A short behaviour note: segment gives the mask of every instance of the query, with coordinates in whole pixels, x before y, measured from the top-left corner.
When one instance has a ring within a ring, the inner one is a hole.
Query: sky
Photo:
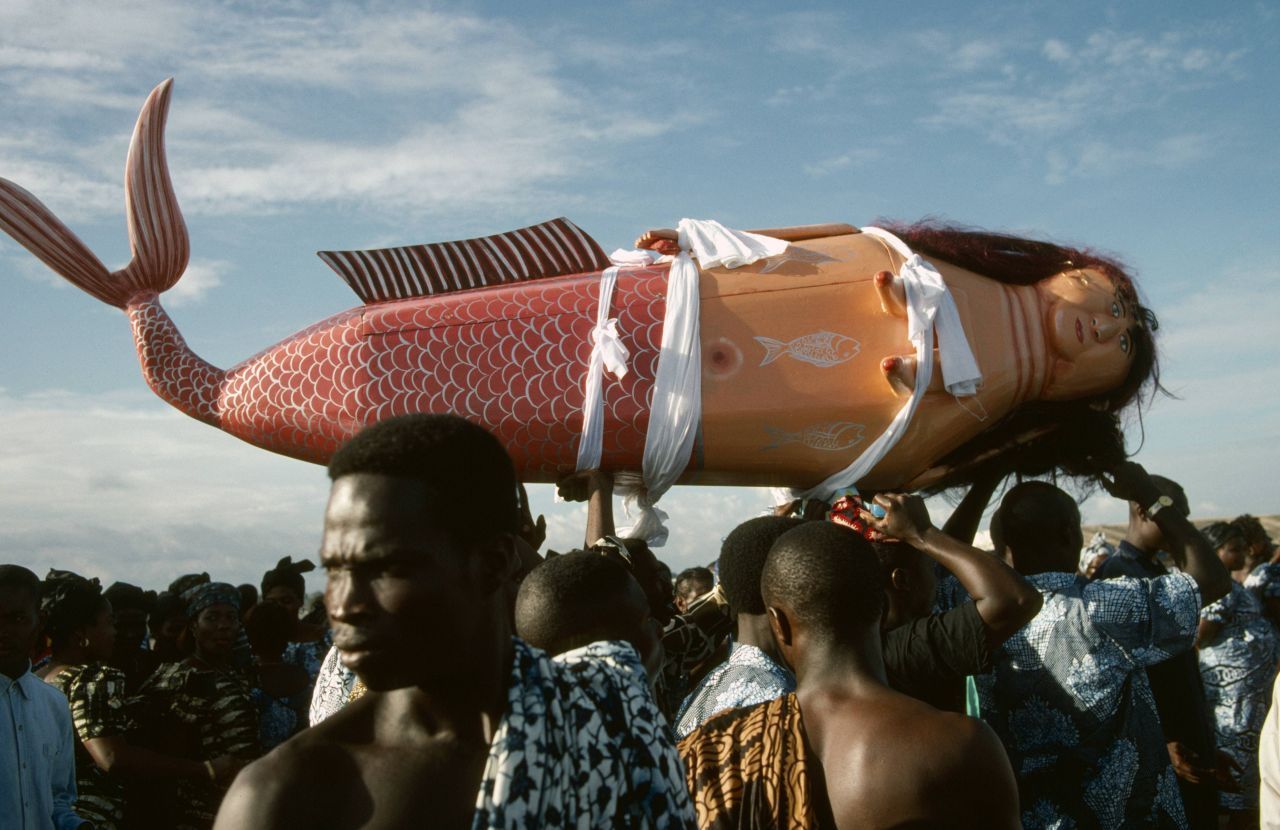
[[[167,137],[170,167],[193,243],[185,277],[162,298],[191,347],[224,368],[357,301],[314,251],[431,242],[494,233],[565,214],[610,250],[687,215],[740,228],[930,216],[1097,248],[1120,256],[1160,319],[1161,377],[1167,390],[1130,429],[1129,445],[1148,468],[1184,482],[1197,516],[1280,512],[1274,483],[1280,440],[1279,282],[1280,2],[971,3],[702,3],[298,2],[5,0],[0,14],[0,175],[34,192],[112,268],[128,261],[121,178],[130,133],[142,100],[164,78],[175,78]],[[315,557],[328,482],[321,468],[259,450],[171,410],[144,386],[124,314],[65,284],[6,236],[0,242],[0,560],[161,587],[181,572],[208,571],[218,580],[255,582],[280,556]],[[681,487],[666,496],[673,538],[659,553],[676,569],[713,560],[725,532],[770,503],[762,490]],[[579,545],[585,508],[554,502],[550,485],[532,487],[533,508],[548,518],[550,547]],[[1086,522],[1122,521],[1125,505],[1097,495],[1082,505]]]

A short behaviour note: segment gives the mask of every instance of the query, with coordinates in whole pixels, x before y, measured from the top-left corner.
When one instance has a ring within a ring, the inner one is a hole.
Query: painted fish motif
[[[766,352],[759,366],[766,366],[784,355],[819,367],[826,368],[844,363],[856,356],[860,350],[859,342],[849,337],[830,331],[820,331],[799,337],[787,342],[759,335],[754,339],[765,348]]]
[[[799,431],[792,432],[774,427],[764,427],[774,442],[763,448],[769,450],[793,443],[799,443],[812,449],[830,452],[836,452],[852,448],[863,442],[865,426],[861,423],[843,422],[832,422],[811,426]]]

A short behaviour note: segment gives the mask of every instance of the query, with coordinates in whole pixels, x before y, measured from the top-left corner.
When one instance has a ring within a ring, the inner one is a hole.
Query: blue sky
[[[1198,515],[1277,512],[1274,470],[1280,431],[1277,359],[1280,191],[1277,159],[1280,3],[797,4],[565,3],[134,2],[127,4],[10,0],[0,7],[0,174],[37,194],[112,267],[127,261],[121,176],[129,134],[145,94],[166,76],[176,78],[168,135],[171,172],[192,235],[193,265],[164,301],[195,351],[224,368],[357,300],[314,255],[315,250],[459,239],[567,214],[609,249],[688,215],[742,227],[936,216],[979,226],[1039,234],[1116,253],[1133,268],[1161,322],[1164,383],[1179,398],[1158,400],[1130,438],[1148,467],[1185,482]],[[315,551],[327,484],[320,468],[263,453],[170,410],[143,386],[124,315],[63,284],[9,239],[0,237],[0,474],[0,558],[41,569],[54,565],[154,585],[193,568],[233,581],[252,580],[279,557]],[[767,502],[758,491],[686,488],[667,498],[675,533],[662,555],[677,567],[712,559],[724,532]],[[534,504],[549,516],[552,546],[575,544],[584,514],[537,487]],[[1118,520],[1124,506],[1099,497],[1085,503],[1086,519]]]

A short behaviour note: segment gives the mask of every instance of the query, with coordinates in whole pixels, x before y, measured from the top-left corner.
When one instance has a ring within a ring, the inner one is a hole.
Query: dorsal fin
[[[612,264],[599,245],[573,223],[563,217],[531,226],[491,236],[457,241],[358,251],[320,251],[317,255],[336,272],[365,303],[432,295],[541,278],[604,270]]]

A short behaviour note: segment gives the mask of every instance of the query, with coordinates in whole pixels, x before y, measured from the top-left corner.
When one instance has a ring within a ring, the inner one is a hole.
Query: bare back
[[[476,796],[489,749],[478,728],[471,737],[432,727],[413,700],[414,690],[401,690],[383,694],[368,694],[315,727],[305,731],[245,769],[235,781],[217,818],[216,829],[319,827],[376,830],[413,827],[469,828],[474,815]]]
[[[1007,757],[996,735],[981,721],[942,711],[879,686],[855,695],[823,688],[798,694],[808,743],[820,767],[826,793],[836,828],[1020,828],[1016,785]]]

